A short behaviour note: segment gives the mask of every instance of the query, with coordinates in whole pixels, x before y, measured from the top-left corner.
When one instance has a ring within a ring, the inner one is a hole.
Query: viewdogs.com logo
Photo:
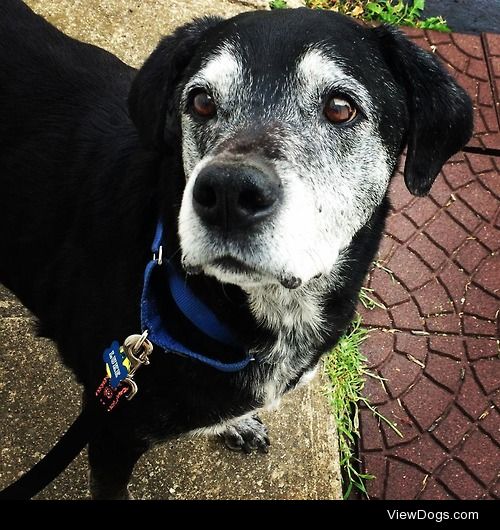
[[[448,520],[478,520],[479,516],[478,512],[468,512],[466,511],[462,512],[432,511],[421,509],[411,511],[386,510],[390,520],[431,520],[439,523]]]

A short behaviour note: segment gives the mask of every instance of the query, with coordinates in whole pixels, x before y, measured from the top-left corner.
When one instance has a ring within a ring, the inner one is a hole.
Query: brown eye
[[[345,99],[337,96],[331,96],[327,102],[324,111],[325,116],[331,123],[338,124],[346,123],[352,120],[357,114],[357,108]]]
[[[205,119],[209,119],[215,116],[216,112],[216,106],[211,96],[207,92],[201,91],[196,94],[192,100],[192,109],[196,115],[200,117]]]

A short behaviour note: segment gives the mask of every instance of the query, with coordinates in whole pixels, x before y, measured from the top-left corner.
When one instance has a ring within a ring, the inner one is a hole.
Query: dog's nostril
[[[194,198],[197,203],[202,206],[206,208],[214,208],[217,203],[217,195],[214,187],[208,184],[203,185],[195,186],[193,193]]]
[[[238,198],[238,206],[244,210],[251,212],[258,212],[267,208],[275,202],[276,198],[272,193],[265,194],[261,190],[255,189],[253,190],[245,190],[241,192]]]

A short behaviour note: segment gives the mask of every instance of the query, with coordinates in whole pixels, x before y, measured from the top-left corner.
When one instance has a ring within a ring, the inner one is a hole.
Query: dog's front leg
[[[150,443],[138,439],[132,434],[131,430],[118,419],[111,418],[91,438],[88,449],[89,465],[90,465],[89,488],[92,499],[97,500],[119,499],[123,500],[132,498],[128,490],[128,485],[134,466],[141,455],[148,450]]]

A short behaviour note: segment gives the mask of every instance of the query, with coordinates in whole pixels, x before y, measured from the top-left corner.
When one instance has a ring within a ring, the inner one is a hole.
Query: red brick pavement
[[[368,310],[359,308],[366,326],[374,329],[362,348],[371,369],[385,380],[367,379],[364,395],[403,433],[403,439],[384,424],[380,424],[367,409],[361,409],[361,434],[360,451],[364,470],[378,477],[367,484],[370,497],[388,499],[499,498],[498,475],[500,468],[500,364],[498,347],[500,278],[500,157],[463,153],[456,156],[446,165],[427,198],[415,198],[407,191],[401,174],[396,176],[391,186],[392,207],[383,241],[367,283],[385,309]]]

